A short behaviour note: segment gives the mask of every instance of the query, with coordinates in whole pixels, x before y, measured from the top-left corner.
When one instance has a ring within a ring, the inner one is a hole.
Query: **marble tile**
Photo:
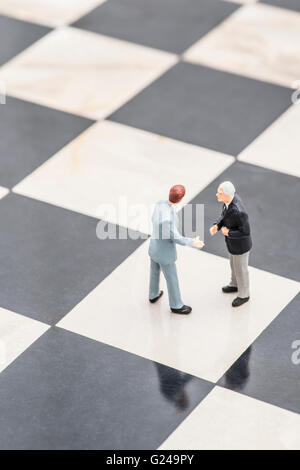
[[[0,79],[6,82],[7,93],[13,96],[31,101],[58,109],[94,119],[101,119],[122,105],[174,64],[177,60],[175,55],[92,33],[68,27],[63,27],[54,31],[41,41],[13,60],[5,67],[0,70]]]
[[[0,417],[0,449],[34,450],[43,449],[55,450],[122,449],[156,449],[208,393],[214,386],[207,382],[142,358],[54,327],[47,332],[29,348],[8,368],[0,374],[0,402],[4,404]]]
[[[1,199],[6,196],[9,192],[9,189],[8,189],[4,187],[0,186],[0,199]]]
[[[300,12],[300,4],[299,0],[261,0],[262,2],[263,3],[264,3],[275,6],[285,9],[296,10],[294,11]]]
[[[251,264],[257,268],[292,279],[300,281],[299,267],[300,263],[299,238],[300,223],[299,206],[299,178],[265,168],[237,161],[226,170],[214,181],[195,197],[192,203],[205,205],[205,227],[210,227],[221,214],[222,206],[216,199],[216,190],[221,182],[231,180],[235,186],[247,209],[249,216],[253,246],[251,253]],[[213,237],[208,236],[204,250],[217,255],[228,257],[228,251],[223,237],[220,233]]]
[[[0,14],[4,14],[10,16],[26,21],[34,22],[48,26],[55,27],[76,21],[80,16],[86,14],[88,11],[104,2],[106,0],[22,0],[1,0],[0,7]]]
[[[0,249],[1,273],[0,306],[28,317],[51,325],[55,324],[134,251],[143,241],[129,238],[122,240],[98,240],[96,232],[98,220],[51,205],[10,193],[0,201],[1,237]]]
[[[162,284],[165,294],[157,304],[149,304],[148,296],[149,262],[147,252],[148,242],[146,242],[59,322],[58,326],[169,366],[193,375],[213,382],[217,381],[254,340],[280,312],[299,290],[299,283],[250,267],[251,300],[238,310],[231,306],[234,295],[222,294],[221,287],[229,281],[229,261],[225,259],[191,248],[179,248],[178,271],[183,301],[194,308],[190,316],[182,316],[170,313],[166,288],[162,277]]]
[[[299,318],[300,304],[300,292],[286,307],[280,314],[256,340],[251,346],[231,367],[219,381],[222,386],[260,400],[300,414],[300,398],[299,394],[300,372],[300,322]]]
[[[95,124],[14,188],[15,192],[71,209],[89,215],[104,219],[146,233],[151,233],[151,221],[153,201],[167,198],[171,186],[177,182],[185,185],[187,190],[186,202],[191,199],[220,173],[233,163],[234,158],[213,151],[187,144],[109,121]],[[147,211],[147,217],[137,225],[137,218],[128,216],[128,220],[124,220],[124,216],[121,212],[122,200],[128,205],[129,210],[133,212],[133,205],[144,204]],[[114,213],[107,213],[105,205],[109,203],[115,208]]]
[[[51,31],[50,29],[43,26],[27,23],[16,19],[1,15],[1,10],[0,13],[0,66],[1,66],[23,51]]]
[[[43,163],[50,157],[91,125],[93,121],[84,118],[59,111],[7,96],[5,104],[0,105],[0,157],[1,161],[0,184],[6,187],[12,187]]]
[[[251,5],[247,5],[239,9],[218,27],[190,48],[184,55],[186,60],[254,78],[292,88],[294,81],[299,79],[300,69],[299,47],[300,37],[300,15],[293,12],[258,3]]]
[[[216,26],[238,8],[237,4],[213,0],[109,0],[79,20],[73,25],[79,28],[99,33],[151,47],[179,54],[184,52],[190,46]]]
[[[168,438],[158,449],[163,450],[187,450],[191,449],[224,450],[300,450],[300,416],[290,412],[219,387],[215,387],[212,391]]]
[[[299,139],[300,105],[294,105],[289,109],[247,147],[242,151],[238,157],[239,160],[268,168],[295,176],[300,177]]]
[[[44,323],[31,319],[19,314],[0,307],[0,373],[10,364],[35,341],[48,330],[49,326]]]
[[[180,62],[110,116],[111,120],[204,147],[224,153],[236,156],[248,145],[291,105],[291,90],[287,88],[210,68],[186,62]]]

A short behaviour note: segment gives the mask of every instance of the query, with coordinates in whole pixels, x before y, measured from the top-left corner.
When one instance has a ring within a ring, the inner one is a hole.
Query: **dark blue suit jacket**
[[[228,250],[232,254],[242,254],[248,251],[252,248],[252,241],[250,231],[250,227],[248,215],[241,199],[236,193],[235,196],[226,210],[226,204],[224,204],[221,216],[216,223],[219,231],[224,226],[230,229],[228,236],[224,236]]]

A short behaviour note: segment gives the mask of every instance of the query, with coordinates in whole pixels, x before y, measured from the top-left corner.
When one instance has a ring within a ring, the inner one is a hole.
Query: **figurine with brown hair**
[[[152,218],[153,230],[150,242],[149,255],[151,259],[150,286],[149,299],[151,303],[155,303],[164,293],[159,290],[160,272],[162,271],[166,279],[168,291],[170,308],[173,313],[182,314],[188,314],[192,311],[191,307],[184,304],[181,298],[175,261],[177,260],[176,244],[198,248],[202,248],[204,244],[198,237],[192,238],[185,237],[180,234],[178,230],[178,217],[175,210],[175,206],[180,203],[185,195],[185,187],[181,185],[176,185],[171,188],[169,195],[169,200],[162,200],[157,203],[154,210]]]

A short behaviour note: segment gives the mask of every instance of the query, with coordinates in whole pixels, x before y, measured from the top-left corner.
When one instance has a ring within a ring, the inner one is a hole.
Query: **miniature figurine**
[[[178,230],[178,217],[175,210],[175,206],[180,203],[185,195],[185,187],[181,185],[176,185],[171,188],[169,195],[169,200],[162,200],[157,203],[154,210],[152,218],[153,230],[149,248],[149,254],[151,261],[149,301],[154,304],[163,295],[163,291],[159,291],[160,272],[163,271],[167,284],[169,299],[169,304],[172,312],[179,314],[188,314],[192,311],[191,307],[184,304],[181,298],[177,274],[176,264],[175,263],[177,258],[176,243],[187,246],[192,246],[196,248],[202,248],[205,244],[197,237],[193,238],[183,237]]]
[[[222,213],[219,219],[210,229],[210,233],[213,237],[220,229],[224,236],[229,254],[231,270],[231,282],[221,290],[226,293],[238,292],[238,296],[233,300],[232,305],[234,307],[240,306],[249,300],[250,296],[249,291],[249,275],[248,268],[249,256],[252,245],[248,215],[241,199],[235,192],[235,186],[229,181],[225,181],[219,186],[216,194],[218,201],[224,203]]]

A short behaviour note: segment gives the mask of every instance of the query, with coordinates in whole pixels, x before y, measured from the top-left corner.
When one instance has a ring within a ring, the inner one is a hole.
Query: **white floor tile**
[[[2,308],[0,308],[0,372],[4,369],[23,352],[36,340],[45,332],[50,328],[50,326],[40,322]]]
[[[253,142],[249,146],[244,149],[238,157],[239,160],[261,166],[281,172],[287,173],[294,176],[300,177],[300,162],[299,141],[300,105],[294,105],[289,109],[267,129]]]
[[[299,51],[300,33],[300,13],[257,3],[252,5],[246,5],[240,8],[232,15],[189,49],[184,56],[186,60],[257,79],[267,81],[293,88],[293,82],[299,79],[300,61]]]
[[[55,27],[70,23],[75,21],[82,16],[105,1],[106,0],[25,0],[1,0],[0,5],[0,14],[3,14],[14,17],[21,20],[42,24],[46,26]]]
[[[167,198],[171,186],[175,184],[184,184],[187,190],[186,201],[190,200],[223,171],[234,162],[233,157],[150,133],[108,121],[95,124],[14,188],[15,192],[45,201],[122,225],[146,233],[151,232],[151,220],[153,201]],[[131,208],[135,204],[143,204],[147,207],[146,219],[137,225],[133,217],[128,216],[128,220],[124,220],[120,209],[110,215],[100,204],[108,203],[118,210],[121,198],[126,198],[126,202]]]
[[[229,281],[229,261],[220,257],[187,247],[179,249],[178,269],[183,301],[194,308],[190,316],[182,316],[170,313],[166,289],[163,283],[165,294],[157,304],[149,304],[148,296],[149,263],[147,253],[147,241],[57,324],[64,328],[192,374],[214,382],[218,380],[256,338],[280,312],[299,290],[299,283],[254,268],[250,268],[251,290],[251,300],[237,310],[230,305],[235,295],[222,294],[221,287]]]
[[[207,450],[215,449],[220,450],[275,450],[300,449],[300,415],[285,410],[223,388],[215,387],[197,407],[167,439],[160,447],[160,450],[182,449]]]
[[[178,60],[175,55],[108,37],[70,27],[63,27],[50,33],[37,42],[0,69],[0,79],[6,83],[6,91],[10,95],[94,119],[101,119],[122,105],[154,80],[174,64]]]
[[[9,189],[8,189],[4,187],[0,186],[0,199],[7,195],[9,193]]]

